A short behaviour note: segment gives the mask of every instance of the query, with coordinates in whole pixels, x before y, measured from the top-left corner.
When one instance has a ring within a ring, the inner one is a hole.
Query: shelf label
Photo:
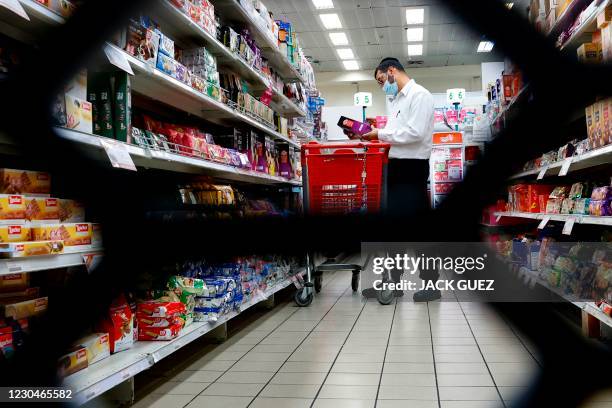
[[[562,233],[565,235],[571,235],[576,219],[575,217],[571,217],[566,220]]]
[[[19,0],[0,0],[0,6],[8,9],[26,20],[30,21],[30,19],[20,2]]]
[[[137,171],[136,167],[126,147],[123,143],[118,142],[111,139],[107,139],[101,138],[100,142],[102,146],[106,152],[113,167],[120,168],[128,170]]]
[[[573,159],[571,156],[570,158],[566,158],[563,163],[559,173],[559,177],[562,177],[567,175],[571,165],[573,161]]]
[[[538,229],[544,229],[550,220],[552,218],[549,216],[545,216],[540,223],[538,227]]]
[[[537,180],[539,180],[543,179],[548,169],[548,167],[545,167],[541,169],[537,177]]]
[[[7,265],[7,272],[10,273],[18,273],[23,271],[24,269],[21,263],[15,262],[7,262],[6,267]]]
[[[131,75],[135,75],[124,53],[118,50],[109,44],[104,44],[104,51],[110,63]]]

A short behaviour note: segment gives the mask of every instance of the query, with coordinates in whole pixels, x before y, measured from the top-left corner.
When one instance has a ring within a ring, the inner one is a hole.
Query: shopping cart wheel
[[[306,307],[310,305],[312,303],[314,295],[311,288],[304,287],[296,291],[294,296],[294,300],[297,306],[302,307]]]
[[[322,274],[320,275],[315,276],[314,281],[314,286],[316,293],[320,293],[322,289],[323,278]]]
[[[394,291],[390,290],[380,290],[376,292],[378,302],[382,305],[389,305],[393,302],[394,296]]]
[[[352,290],[355,292],[357,291],[359,287],[359,283],[360,273],[359,271],[353,271],[351,283]]]

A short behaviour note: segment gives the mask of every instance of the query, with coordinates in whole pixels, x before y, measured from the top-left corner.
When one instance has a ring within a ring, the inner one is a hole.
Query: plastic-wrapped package
[[[578,198],[580,199],[576,199],[574,205],[573,214],[585,215],[589,215],[589,209],[590,199],[588,198]]]
[[[602,187],[594,188],[591,197],[592,200],[597,200],[599,201],[604,200],[608,200],[612,199],[612,187],[608,186],[606,186]]]
[[[151,317],[168,317],[173,316],[180,313],[185,313],[186,309],[184,304],[180,302],[149,301],[138,304],[137,313]]]
[[[589,211],[590,215],[597,216],[612,216],[611,200],[597,200],[591,199],[589,205]]]

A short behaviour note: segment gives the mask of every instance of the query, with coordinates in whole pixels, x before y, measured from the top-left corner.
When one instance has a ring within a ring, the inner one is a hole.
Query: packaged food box
[[[131,20],[127,31],[126,46],[125,48],[126,52],[144,62],[152,67],[155,67],[158,57],[158,52],[160,40],[159,34],[152,29],[144,27],[141,23],[135,20]]]
[[[18,242],[29,241],[31,236],[31,231],[29,226],[23,225],[0,225],[0,243],[11,242]]]
[[[49,194],[51,191],[51,176],[47,173],[40,171],[21,170],[11,169],[0,169],[0,193],[5,194]]]
[[[0,243],[0,256],[6,258],[18,258],[34,256],[64,254],[64,243],[60,240],[52,240],[50,241],[38,241],[22,242]]]
[[[4,275],[0,276],[0,293],[9,293],[19,291],[25,291],[28,287],[30,283],[30,274],[26,273],[13,273],[9,275]]]
[[[92,104],[86,100],[77,98],[71,95],[65,94],[66,104],[66,115],[67,119],[66,128],[90,134],[93,133],[93,111]]]
[[[85,337],[74,343],[77,344],[76,345],[85,349],[87,354],[87,361],[89,365],[104,359],[110,356],[110,350],[109,333],[96,333]]]
[[[156,328],[163,328],[178,325],[185,325],[185,320],[181,315],[177,315],[170,317],[151,317],[145,314],[137,313],[136,317],[138,324],[139,329],[151,327]]]
[[[43,198],[26,196],[25,199],[26,206],[25,217],[27,221],[39,222],[58,223],[60,219],[60,213],[59,200],[56,198]]]
[[[77,347],[67,354],[61,357],[58,362],[58,376],[62,378],[75,373],[84,369],[88,367],[87,349],[81,347]]]
[[[25,203],[26,202],[25,197],[21,195],[11,194],[0,194],[0,222],[5,224],[17,221],[25,221],[25,212],[26,208]]]
[[[59,199],[59,222],[64,223],[81,223],[85,222],[85,206],[81,202],[69,199]]]
[[[161,71],[174,78],[176,78],[177,74],[177,62],[172,58],[168,56],[163,54],[159,54],[157,62],[157,68]]]
[[[91,223],[67,223],[65,224],[50,224],[40,225],[32,227],[32,238],[34,241],[57,240],[62,240],[65,247],[78,247],[89,246],[92,244],[93,232],[93,228]]]
[[[170,317],[182,313],[186,311],[185,305],[180,302],[166,302],[150,301],[138,304],[137,308],[137,312],[143,316],[156,317]]]
[[[591,63],[599,63],[599,57],[601,50],[601,44],[589,43],[583,43],[577,50],[578,60],[582,62]]]
[[[102,235],[102,231],[101,224],[95,223],[93,223],[92,226],[93,231],[92,236],[92,247],[95,248],[100,248],[103,246]]]
[[[173,339],[178,336],[182,328],[182,324],[177,324],[167,327],[139,327],[138,340],[141,341],[165,341]]]
[[[41,298],[30,299],[14,302],[10,300],[9,301],[3,300],[4,316],[16,320],[37,316],[43,314],[48,308],[48,297],[39,297]]]
[[[114,121],[113,126],[115,139],[127,143],[129,131],[131,124],[131,108],[131,83],[130,76],[127,72],[121,71],[113,74],[114,86],[114,115],[113,117]]]
[[[109,336],[109,347],[112,354],[131,348],[134,342],[136,336],[134,315],[124,295],[120,295],[110,306],[108,315],[98,326],[101,332],[106,332]]]

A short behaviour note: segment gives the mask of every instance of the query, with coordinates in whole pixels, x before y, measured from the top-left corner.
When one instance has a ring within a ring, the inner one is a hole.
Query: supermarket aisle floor
[[[374,301],[366,301],[350,290],[350,271],[325,275],[325,287],[309,308],[298,308],[290,304],[279,305],[267,314],[253,322],[227,341],[201,356],[193,356],[183,370],[160,373],[162,378],[147,395],[134,405],[138,408],[152,407],[227,408],[308,408],[412,407],[417,408],[482,408],[507,406],[521,392],[538,370],[538,363],[525,344],[507,324],[483,305],[450,303],[415,304],[411,302],[401,302],[385,307]],[[612,402],[599,402],[591,407],[611,406]]]

